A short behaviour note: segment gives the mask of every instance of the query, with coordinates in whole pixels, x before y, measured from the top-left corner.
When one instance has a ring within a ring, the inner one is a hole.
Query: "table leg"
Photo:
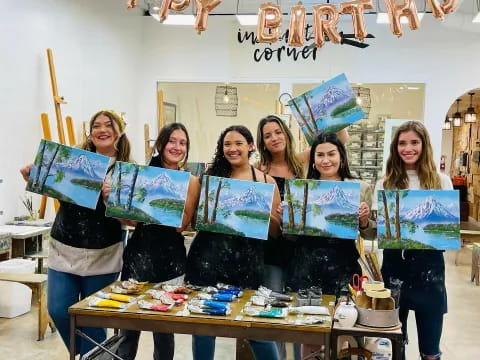
[[[70,360],[75,360],[76,348],[75,339],[76,341],[76,332],[75,334],[76,326],[76,316],[74,315],[70,315]]]
[[[38,307],[38,341],[42,340],[44,339],[46,330],[50,320],[46,306],[46,290],[44,284],[39,284],[38,289],[37,287]]]
[[[250,346],[247,340],[242,338],[237,338],[236,341],[236,360],[253,360],[252,352],[251,351]]]
[[[403,339],[394,338],[396,339],[394,339],[392,338],[393,356],[393,360],[402,360],[402,353]]]
[[[329,359],[336,360],[338,352],[337,347],[338,338],[336,333],[333,330],[330,334],[330,348],[331,350]],[[325,352],[328,353],[328,350]]]

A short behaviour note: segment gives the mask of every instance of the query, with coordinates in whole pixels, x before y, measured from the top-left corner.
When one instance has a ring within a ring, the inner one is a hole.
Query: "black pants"
[[[439,347],[443,324],[443,313],[432,311],[415,311],[415,313],[419,350],[422,356],[431,355],[439,355],[441,351]],[[408,343],[407,324],[408,316],[410,309],[401,307],[399,313],[399,317],[402,324],[402,332],[406,343]],[[405,360],[405,346],[403,349],[403,359]]]
[[[153,360],[173,360],[174,356],[174,350],[175,346],[174,341],[174,334],[170,333],[165,333],[153,332],[154,347]],[[125,337],[125,340],[120,345],[118,349],[117,354],[125,360],[134,360],[137,352],[140,334],[140,331],[132,330],[128,330],[120,329],[120,335]]]

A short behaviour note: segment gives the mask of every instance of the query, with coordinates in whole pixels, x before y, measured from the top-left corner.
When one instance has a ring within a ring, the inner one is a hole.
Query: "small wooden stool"
[[[480,243],[474,243],[473,245],[472,260],[471,275],[471,279],[472,283],[475,279],[475,283],[478,287],[480,283]]]

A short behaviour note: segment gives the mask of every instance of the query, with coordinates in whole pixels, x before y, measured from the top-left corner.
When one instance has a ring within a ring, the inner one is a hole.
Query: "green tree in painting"
[[[135,184],[137,179],[140,166],[138,165],[134,165],[133,163],[133,173],[132,177],[131,182],[129,185],[129,193],[128,191],[127,201],[125,209],[128,211],[132,210],[131,209],[133,197],[134,196]]]
[[[210,176],[206,175],[205,174],[204,179],[205,183],[204,192],[203,214],[202,218],[202,222],[203,224],[207,224],[208,222],[208,213],[209,193],[209,180]]]
[[[315,135],[308,122],[305,117],[302,113],[298,105],[294,99],[291,100],[291,101],[295,108],[308,134],[312,139]]]
[[[392,238],[390,226],[390,221],[388,207],[386,190],[381,190],[380,192],[382,196],[383,206],[383,213],[385,221],[385,235],[386,239],[390,239]]]
[[[122,162],[117,162],[116,166],[117,176],[116,186],[115,199],[115,206],[120,206],[120,199],[122,183]]]
[[[290,188],[290,181],[292,180],[286,179],[285,182],[286,195],[285,198],[287,202],[288,216],[288,226],[289,228],[293,228],[295,224],[294,223],[294,218],[293,201],[292,194]]]
[[[40,146],[40,150],[37,154],[34,163],[36,165],[37,169],[34,180],[33,180],[32,184],[32,188],[37,188],[40,177],[40,170],[43,165],[45,149],[46,145],[46,140],[42,140]]]
[[[315,133],[318,133],[319,131],[318,127],[315,120],[315,116],[314,115],[311,107],[309,103],[306,95],[304,93],[303,98],[307,107],[312,124],[314,128]]]
[[[400,239],[401,237],[401,232],[400,205],[400,199],[404,198],[408,195],[408,191],[402,191],[400,194],[400,190],[396,190],[395,193],[395,238]]]
[[[71,148],[64,146],[58,144],[52,143],[53,147],[53,153],[51,158],[47,165],[46,171],[45,171],[40,183],[39,189],[42,190],[46,182],[48,177],[56,175],[58,177],[53,181],[58,182],[62,180],[64,176],[63,171],[60,171],[53,174],[50,173],[53,165],[57,162],[64,161],[70,157],[72,152]]]
[[[148,195],[148,191],[143,187],[140,187],[139,189],[138,187],[135,198],[138,202],[144,202],[147,195]]]
[[[319,182],[315,181],[298,179],[293,181],[294,186],[303,188],[303,201],[301,202],[302,206],[301,209],[300,223],[299,225],[300,231],[302,234],[305,230],[306,222],[307,207],[308,203],[308,197],[309,189],[314,190],[318,188],[319,184]]]
[[[227,179],[220,178],[217,186],[215,194],[215,198],[213,206],[212,213],[210,221],[210,224],[214,224],[216,220],[217,211],[220,194],[222,189],[226,189],[230,188],[230,185]]]

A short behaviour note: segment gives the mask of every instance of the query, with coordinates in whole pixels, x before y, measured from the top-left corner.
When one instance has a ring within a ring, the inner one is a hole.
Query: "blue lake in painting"
[[[156,198],[147,198],[144,203],[140,203],[136,201],[132,201],[132,206],[137,207],[144,211],[151,216],[156,219],[159,223],[167,225],[176,227],[180,227],[182,220],[183,212],[175,210],[162,208],[150,205],[149,202]]]
[[[245,236],[255,238],[262,239],[266,239],[268,236],[268,231],[269,221],[248,218],[242,216],[238,216],[234,214],[229,215],[231,216],[225,217],[217,216],[216,222],[224,224],[230,226],[235,229],[241,229],[242,232],[245,233]]]
[[[421,227],[417,227],[415,231],[411,231],[405,226],[401,226],[401,237],[410,239],[414,240],[423,244],[431,246],[437,249],[446,249],[444,250],[453,249],[459,249],[459,239],[458,235],[442,235],[438,233],[433,233],[425,232]],[[385,224],[378,224],[377,229],[379,234],[385,234]],[[394,227],[395,226],[391,225],[391,231],[394,235]],[[384,242],[388,244],[388,239]]]
[[[62,181],[55,183],[53,177],[47,178],[46,185],[56,190],[65,194],[75,194],[74,200],[77,205],[86,207],[91,208],[95,208],[99,196],[99,192],[97,191],[71,182],[72,179],[81,179],[77,176],[70,177],[71,176],[66,175]]]

